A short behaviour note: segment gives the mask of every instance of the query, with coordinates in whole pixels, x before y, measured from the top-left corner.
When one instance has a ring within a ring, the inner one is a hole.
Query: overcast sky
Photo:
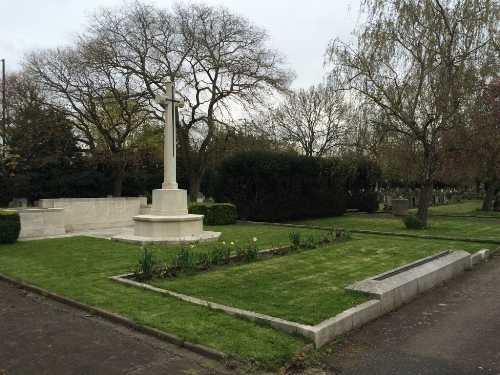
[[[203,2],[214,5],[222,5],[247,18],[256,25],[267,30],[270,36],[270,44],[287,56],[290,66],[298,75],[292,87],[305,88],[321,82],[327,70],[323,66],[325,52],[329,41],[338,38],[347,41],[356,24],[358,17],[359,0],[207,0]],[[18,70],[24,54],[36,49],[53,48],[70,44],[75,33],[81,31],[86,22],[86,14],[102,6],[115,6],[123,4],[123,0],[0,0],[0,59],[5,59],[7,73]],[[148,3],[153,3],[161,7],[169,7],[173,0],[149,0]]]

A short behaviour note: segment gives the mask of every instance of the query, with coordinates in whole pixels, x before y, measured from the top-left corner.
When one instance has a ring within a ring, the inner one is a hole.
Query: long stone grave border
[[[440,284],[456,276],[481,261],[489,258],[490,251],[486,248],[472,255],[462,250],[451,250],[439,253],[369,278],[346,287],[345,291],[357,292],[371,296],[373,299],[344,311],[313,326],[297,323],[255,312],[231,307],[160,288],[132,280],[133,274],[124,274],[110,277],[112,280],[137,287],[172,296],[188,302],[220,310],[230,315],[244,316],[252,321],[267,323],[276,329],[289,333],[302,335],[313,342],[316,348],[320,348],[339,335],[344,334],[369,322],[389,312]]]

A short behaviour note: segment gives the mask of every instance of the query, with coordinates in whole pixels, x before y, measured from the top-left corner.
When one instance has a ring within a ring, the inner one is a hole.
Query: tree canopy
[[[247,19],[233,13],[224,7],[214,7],[203,4],[174,5],[171,10],[135,2],[131,2],[117,8],[102,8],[91,16],[89,26],[79,41],[97,60],[99,64],[121,72],[138,85],[138,92],[154,106],[153,100],[156,94],[165,90],[164,81],[174,81],[178,92],[185,99],[185,107],[181,110],[177,126],[179,146],[189,180],[191,197],[196,196],[207,162],[208,155],[213,151],[211,142],[216,132],[224,129],[231,119],[231,109],[237,106],[245,108],[264,103],[267,97],[277,91],[286,91],[294,77],[293,72],[286,67],[286,61],[280,53],[266,45],[268,35],[264,30],[255,26]],[[152,113],[158,120],[162,118],[162,108],[156,107],[156,111]]]
[[[417,216],[425,223],[427,219],[427,193],[432,186],[440,151],[440,138],[461,121],[473,102],[475,95],[496,73],[494,61],[493,44],[497,37],[500,18],[499,2],[486,0],[390,0],[384,1],[364,0],[361,7],[362,16],[365,20],[354,33],[355,41],[351,45],[337,40],[331,42],[328,49],[328,61],[333,65],[330,79],[351,92],[353,100],[361,101],[364,105],[372,107],[377,114],[371,120],[372,125],[382,133],[396,133],[415,141],[420,155],[418,169],[421,192]]]

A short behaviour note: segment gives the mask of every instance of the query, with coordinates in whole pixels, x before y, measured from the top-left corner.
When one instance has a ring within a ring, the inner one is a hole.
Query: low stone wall
[[[119,227],[130,227],[134,225],[133,217],[142,214],[147,205],[147,197],[125,197],[111,198],[77,198],[43,199],[39,200],[39,208],[20,210],[21,226],[20,238],[40,237],[54,235],[58,235],[77,230],[105,229]]]
[[[63,209],[59,208],[50,208],[48,209],[29,209],[19,210],[21,229],[19,238],[44,237],[64,234],[65,232]]]
[[[293,322],[254,312],[223,305],[141,283],[131,279],[133,274],[118,275],[109,278],[119,282],[165,294],[171,295],[182,300],[220,310],[230,315],[243,316],[250,320],[268,324],[274,328],[285,332],[299,334],[314,342],[315,347],[319,348],[332,341],[336,336],[344,334],[369,322],[387,313],[442,283],[456,276],[481,261],[488,259],[489,255],[489,249],[484,249],[472,255],[462,250],[446,251],[414,262],[356,283],[346,287],[345,290],[370,295],[373,299],[342,312],[313,326]]]

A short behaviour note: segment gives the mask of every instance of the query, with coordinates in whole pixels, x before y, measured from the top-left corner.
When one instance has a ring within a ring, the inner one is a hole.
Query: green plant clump
[[[343,240],[351,240],[353,238],[352,233],[348,230],[341,230],[339,234],[339,238]]]
[[[251,262],[257,259],[258,257],[258,246],[254,243],[252,243],[244,247],[238,247],[236,250],[236,259],[239,260],[246,260],[247,262]]]
[[[318,237],[316,233],[308,233],[306,236],[305,240],[305,244],[304,244],[306,249],[313,249],[317,248],[319,242]]]
[[[225,203],[198,203],[194,202],[189,204],[188,210],[190,214],[195,214],[204,215],[204,224],[209,226],[216,225],[224,225],[235,224],[237,219],[237,212],[236,208],[233,204]]]
[[[183,246],[176,254],[172,262],[173,267],[178,267],[181,271],[187,275],[193,274],[196,268],[198,259],[200,258],[197,253],[192,250],[193,246],[194,245],[190,245],[190,247]]]
[[[411,214],[407,214],[403,219],[403,221],[407,229],[427,229],[427,226],[416,216]]]
[[[21,230],[20,217],[18,211],[0,211],[0,244],[5,244],[14,243],[18,238]]]
[[[289,231],[290,249],[291,251],[295,251],[299,248],[301,241],[301,231],[299,230],[291,230]]]

